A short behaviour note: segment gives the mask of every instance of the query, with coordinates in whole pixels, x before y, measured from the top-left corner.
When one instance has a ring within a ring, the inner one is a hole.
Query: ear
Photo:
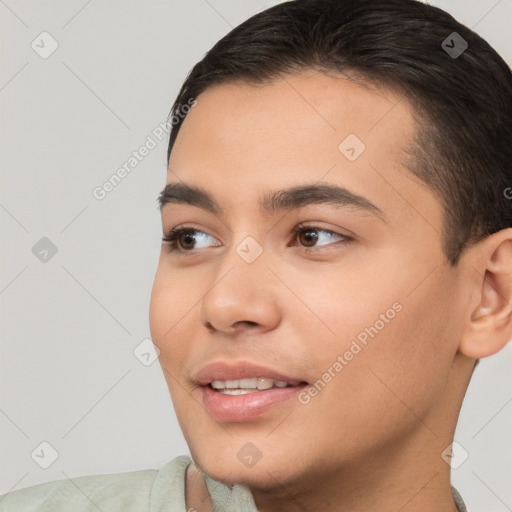
[[[469,357],[477,359],[493,355],[503,348],[512,337],[512,228],[507,228],[491,235],[479,242],[469,267],[476,274],[470,278],[474,284],[473,299],[468,314],[467,323],[459,347],[459,351]]]

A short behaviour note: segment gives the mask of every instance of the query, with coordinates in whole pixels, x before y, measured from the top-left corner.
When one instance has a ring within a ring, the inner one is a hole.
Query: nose
[[[209,291],[203,297],[201,307],[201,320],[203,325],[212,332],[219,332],[232,336],[242,332],[250,332],[251,334],[262,333],[276,328],[282,318],[277,295],[279,282],[267,266],[266,259],[263,254],[256,260],[250,263],[245,262],[234,250],[226,256],[218,267]]]

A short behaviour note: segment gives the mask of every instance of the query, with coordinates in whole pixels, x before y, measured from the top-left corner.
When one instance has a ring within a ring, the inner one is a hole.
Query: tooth
[[[272,387],[283,388],[289,385],[286,381],[274,380],[270,378],[261,377],[259,378],[245,378],[237,380],[213,380],[210,385],[215,389],[220,391],[225,390],[233,390],[237,391],[241,389],[246,390],[262,390],[271,389]],[[241,394],[240,392],[235,394]]]
[[[256,389],[257,387],[257,378],[243,378],[245,379],[240,379],[239,384],[239,388]]]
[[[257,388],[261,390],[268,389],[272,388],[274,383],[274,379],[264,378],[258,378],[257,381]]]
[[[253,393],[258,391],[255,389],[222,389],[224,390],[220,390],[220,393],[227,395],[239,395]]]

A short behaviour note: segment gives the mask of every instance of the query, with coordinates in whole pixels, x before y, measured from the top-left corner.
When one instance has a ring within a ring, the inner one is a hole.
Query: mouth
[[[225,395],[238,395],[254,393],[259,391],[277,388],[281,389],[289,387],[293,387],[303,383],[296,384],[290,383],[284,380],[276,380],[271,378],[261,377],[255,378],[246,378],[235,380],[214,380],[207,385],[213,390]]]
[[[308,383],[300,378],[283,374],[272,369],[242,361],[236,364],[219,361],[203,367],[195,376],[195,380],[201,387],[203,405],[209,414],[218,421],[227,422],[247,422],[260,416],[276,406],[288,401],[299,393]]]

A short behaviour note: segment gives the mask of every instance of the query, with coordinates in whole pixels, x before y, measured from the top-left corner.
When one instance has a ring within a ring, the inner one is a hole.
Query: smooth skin
[[[184,183],[204,188],[222,205],[224,215],[215,215],[195,206],[170,203],[162,208],[163,232],[184,225],[200,231],[195,250],[185,243],[180,253],[163,244],[152,292],[150,310],[151,332],[184,436],[200,470],[220,482],[248,484],[260,511],[415,512],[455,512],[450,486],[450,468],[440,455],[452,440],[460,406],[476,360],[498,352],[512,336],[512,228],[501,230],[467,249],[456,268],[450,267],[441,249],[442,208],[434,192],[406,170],[406,151],[416,131],[408,100],[387,90],[365,87],[346,79],[310,71],[291,75],[257,87],[241,83],[219,84],[203,92],[183,123],[171,155],[166,183]],[[397,300],[403,308],[306,406],[294,399],[281,403],[250,422],[216,422],[201,404],[201,390],[191,378],[200,367],[214,360],[251,361],[314,384],[350,346],[355,337],[378,320]],[[257,205],[261,194],[312,183],[340,185],[372,202],[383,212],[382,218],[360,208],[315,204],[289,211],[262,213]],[[355,134],[367,147],[355,161],[349,161],[337,147],[350,134]],[[249,265],[235,249],[249,235],[263,247],[263,253]],[[242,464],[236,453],[249,441],[259,449],[263,457],[251,468]],[[318,228],[316,244],[303,235],[294,235],[293,228],[304,221]]]

